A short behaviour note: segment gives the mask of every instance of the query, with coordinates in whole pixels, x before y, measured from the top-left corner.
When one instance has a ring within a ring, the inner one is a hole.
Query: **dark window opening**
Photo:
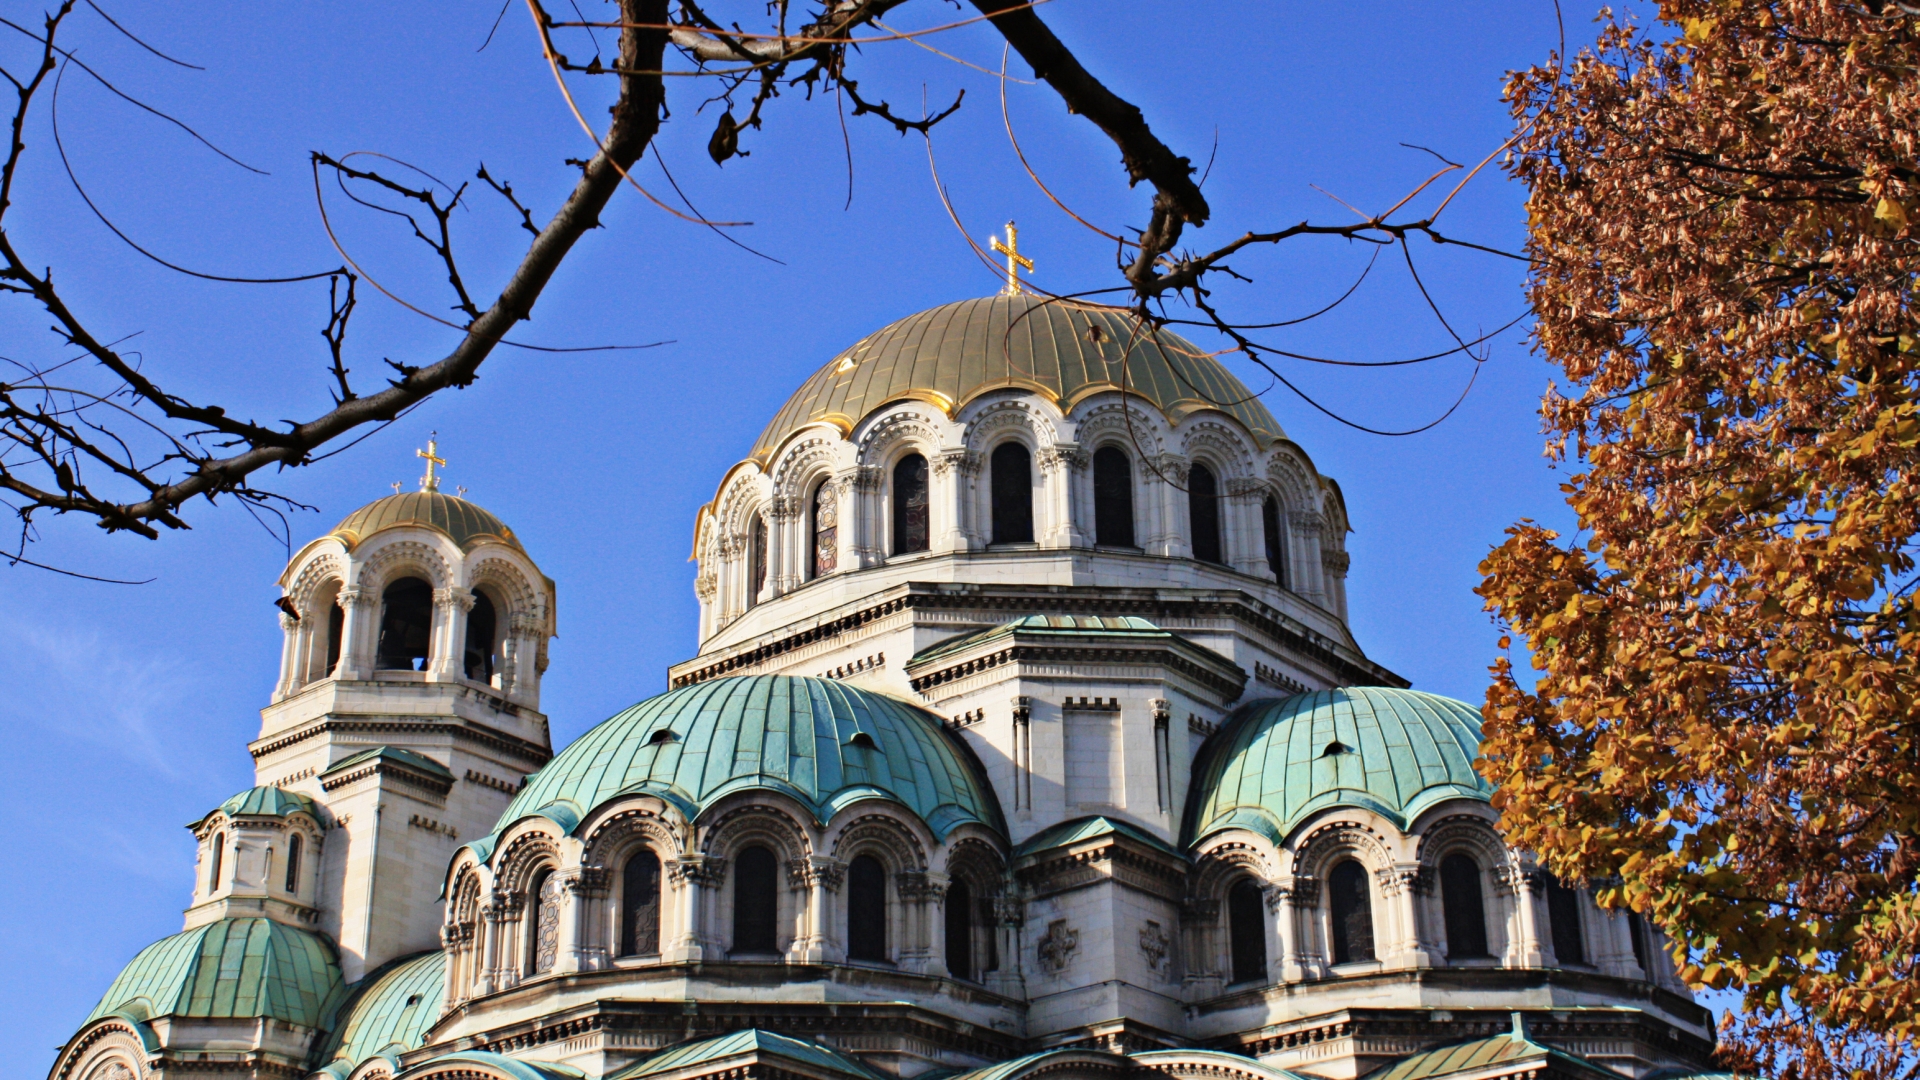
[[[1481,871],[1475,860],[1464,854],[1454,853],[1442,860],[1439,870],[1449,960],[1486,958],[1488,954],[1485,911],[1481,884]]]
[[[1375,959],[1370,890],[1365,869],[1356,861],[1346,860],[1334,867],[1327,879],[1332,921],[1333,963],[1340,964],[1371,961]]]
[[[224,833],[216,833],[211,846],[211,861],[208,882],[208,891],[210,895],[220,888],[224,850]]]
[[[990,480],[992,527],[991,543],[998,544],[1033,542],[1033,493],[1031,475],[1031,457],[1025,446],[1016,442],[1006,442],[996,448],[990,458]]]
[[[815,490],[812,502],[812,543],[809,555],[809,579],[833,573],[837,566],[837,505],[831,481],[823,481]]]
[[[620,956],[654,955],[659,952],[661,896],[661,866],[658,857],[651,850],[641,850],[627,860],[622,873],[620,936]]]
[[[1265,982],[1267,977],[1267,936],[1262,892],[1256,881],[1243,877],[1230,888],[1228,896],[1228,909],[1233,983]]]
[[[1218,564],[1223,561],[1220,528],[1220,504],[1215,476],[1207,466],[1196,463],[1190,469],[1188,481],[1189,514],[1194,558]]]
[[[383,592],[382,616],[378,641],[376,667],[383,670],[424,670],[430,651],[432,623],[432,587],[421,579],[409,577],[390,583]]]
[[[757,603],[766,583],[768,559],[767,543],[768,539],[766,521],[757,513],[754,517],[750,539],[750,569],[748,593],[745,606],[750,607]]]
[[[485,594],[476,592],[474,605],[467,615],[464,668],[466,679],[491,683],[496,670],[495,644],[498,622],[495,606]]]
[[[744,954],[771,954],[777,952],[777,864],[773,853],[764,847],[752,846],[741,851],[737,857],[734,875],[734,907],[733,952]]]
[[[298,896],[303,843],[303,837],[296,833],[289,837],[285,881],[285,891]]]
[[[1098,449],[1093,457],[1095,517],[1095,541],[1098,546],[1135,547],[1133,503],[1133,486],[1129,459],[1121,449],[1109,446]]]
[[[1262,517],[1266,557],[1269,568],[1276,581],[1284,587],[1287,582],[1285,566],[1284,548],[1278,500],[1269,495],[1263,502]]]
[[[345,611],[336,603],[329,604],[328,611],[326,637],[326,674],[330,675],[336,672],[340,659]]]
[[[1563,965],[1585,965],[1586,961],[1580,915],[1579,892],[1567,887],[1557,879],[1550,878],[1547,885],[1547,897],[1553,947],[1558,962]]]
[[[973,898],[969,886],[963,881],[955,879],[950,883],[945,899],[945,939],[948,971],[954,978],[972,980],[974,976],[973,953]]]
[[[848,868],[847,953],[849,959],[867,961],[883,962],[888,961],[886,884],[884,868],[878,860],[868,854],[853,858]]]
[[[893,473],[892,510],[893,554],[903,554],[926,551],[930,548],[929,514],[928,463],[920,454],[910,454],[895,465]]]
[[[1649,929],[1643,917],[1637,912],[1630,912],[1628,917],[1630,938],[1636,963],[1647,978],[1651,980],[1653,976],[1653,970],[1650,962]]]

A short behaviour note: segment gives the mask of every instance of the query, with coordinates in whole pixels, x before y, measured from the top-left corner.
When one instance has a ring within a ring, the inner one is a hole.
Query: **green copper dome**
[[[844,805],[866,798],[886,799],[912,809],[940,838],[969,820],[1005,833],[997,802],[972,755],[942,729],[940,718],[908,703],[832,680],[786,676],[749,676],[718,679],[670,691],[627,709],[590,730],[530,778],[501,817],[495,833],[521,818],[542,813],[570,831],[597,807],[620,794],[647,793],[672,801],[690,818],[729,793],[752,789],[779,791],[803,803],[822,824]],[[475,844],[485,858],[491,843]]]
[[[907,316],[865,337],[827,363],[802,384],[763,431],[750,456],[765,463],[791,435],[807,425],[824,421],[848,431],[879,406],[908,397],[930,402],[950,414],[984,391],[1012,387],[1039,392],[1065,411],[1093,393],[1124,390],[1178,419],[1202,409],[1225,412],[1247,428],[1262,447],[1285,436],[1267,407],[1211,354],[1173,332],[1143,333],[1128,310],[1080,301],[1054,301],[1023,293],[957,301]]]
[[[333,947],[318,935],[260,918],[222,919],[164,939],[142,950],[114,981],[87,1020],[127,1011],[144,1019],[164,1016],[233,1019],[271,1018],[310,1028],[319,1028],[328,1009],[345,990]]]
[[[444,992],[446,953],[434,951],[400,961],[374,973],[356,987],[354,998],[346,1004],[344,1021],[317,1057],[342,1077],[373,1056],[384,1054],[392,1056],[421,1047],[426,1032],[441,1015]]]
[[[1225,828],[1240,827],[1262,832],[1279,844],[1307,816],[1330,807],[1358,807],[1376,811],[1403,828],[1427,808],[1445,799],[1464,797],[1487,801],[1493,790],[1472,768],[1481,741],[1479,711],[1462,702],[1416,691],[1379,687],[1352,687],[1248,703],[1237,710],[1202,750],[1185,820],[1184,837],[1190,843]]]
[[[295,812],[303,812],[319,823],[325,820],[311,798],[303,794],[272,786],[258,786],[236,794],[189,826],[193,829],[215,813],[223,813],[229,817],[242,816],[260,816],[285,817]]]

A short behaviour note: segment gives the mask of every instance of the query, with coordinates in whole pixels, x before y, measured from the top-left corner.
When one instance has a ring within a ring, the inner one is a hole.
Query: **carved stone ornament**
[[[1170,940],[1159,922],[1148,919],[1139,932],[1139,946],[1149,969],[1157,973],[1163,973],[1170,946]]]
[[[1037,952],[1040,965],[1044,970],[1057,975],[1065,971],[1078,945],[1078,931],[1068,927],[1065,919],[1050,921],[1046,934],[1037,943]]]

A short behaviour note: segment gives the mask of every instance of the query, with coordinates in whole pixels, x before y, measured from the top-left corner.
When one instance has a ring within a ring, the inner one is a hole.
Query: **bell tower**
[[[391,958],[438,946],[440,877],[458,846],[486,835],[526,777],[552,757],[546,717],[540,712],[540,685],[555,620],[555,591],[505,523],[472,502],[442,493],[433,469],[446,463],[430,441],[419,492],[395,494],[364,506],[297,552],[281,577],[280,620],[285,636],[280,676],[253,744],[257,783],[301,794],[323,809],[327,827],[317,855],[318,929],[336,940],[349,982]]]

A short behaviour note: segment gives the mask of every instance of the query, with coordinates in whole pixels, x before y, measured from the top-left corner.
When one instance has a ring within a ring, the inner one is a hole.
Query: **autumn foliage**
[[[1525,521],[1484,562],[1481,596],[1531,652],[1532,688],[1501,661],[1488,697],[1484,773],[1495,782],[1508,836],[1563,877],[1594,883],[1603,903],[1637,909],[1665,929],[1694,984],[1743,992],[1749,1013],[1733,1028],[1734,1054],[1781,1075],[1892,1075],[1911,1068],[1920,1019],[1920,743],[1920,615],[1916,615],[1914,542],[1920,529],[1920,333],[1913,307],[1920,256],[1920,8],[1824,0],[1668,0],[1646,33],[1606,15],[1594,49],[1514,76],[1507,91],[1521,130],[1508,168],[1528,188],[1530,284],[1540,350],[1565,373],[1542,405],[1551,451],[1574,471],[1564,489],[1581,527],[1572,538]]]

